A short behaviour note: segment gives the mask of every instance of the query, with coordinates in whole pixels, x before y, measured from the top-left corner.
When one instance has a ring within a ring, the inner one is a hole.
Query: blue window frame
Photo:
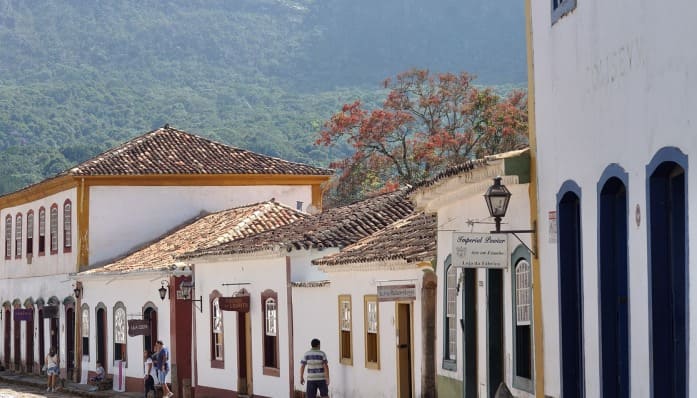
[[[557,195],[558,248],[558,264],[560,327],[561,381],[562,397],[567,398],[585,397],[584,378],[583,294],[582,275],[581,203],[581,191],[579,186],[572,181],[566,181]]]
[[[598,195],[598,262],[600,346],[601,390],[604,397],[629,398],[629,295],[628,272],[628,220],[627,187],[628,175],[618,164],[611,164],[606,168],[597,185]]]
[[[677,148],[669,147],[659,150],[647,167],[647,217],[650,312],[651,387],[653,397],[672,396],[688,396],[687,377],[689,373],[688,350],[689,323],[688,292],[688,211],[687,184],[688,158]]]

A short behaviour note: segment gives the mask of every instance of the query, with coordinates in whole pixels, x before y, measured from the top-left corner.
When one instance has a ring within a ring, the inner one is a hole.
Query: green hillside
[[[40,0],[0,0],[0,192],[8,192],[60,171],[126,139],[168,123],[187,131],[270,155],[325,166],[340,154],[312,146],[319,124],[346,102],[361,98],[368,103],[380,102],[380,80],[413,67],[425,67],[437,71],[467,70],[479,76],[478,84],[519,84],[525,80],[523,5],[492,2],[441,0],[428,1],[398,0],[223,0],[121,1],[67,0],[59,2]]]

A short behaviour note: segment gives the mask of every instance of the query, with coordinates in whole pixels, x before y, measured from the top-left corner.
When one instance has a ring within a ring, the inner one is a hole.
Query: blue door
[[[653,397],[687,397],[686,379],[687,369],[687,301],[686,216],[686,206],[685,173],[683,168],[674,162],[662,162],[652,173],[649,180],[649,253],[651,309],[651,319],[652,387]]]
[[[582,285],[580,203],[580,197],[573,192],[566,192],[561,198],[558,204],[558,242],[560,321],[562,398],[575,398],[584,396],[584,374],[583,357],[584,353],[583,336],[583,308]]]
[[[613,177],[604,184],[600,192],[598,221],[599,231],[598,241],[599,249],[600,330],[601,348],[601,389],[603,397],[629,398],[629,362],[628,289],[627,238],[627,198],[625,186],[620,179]]]

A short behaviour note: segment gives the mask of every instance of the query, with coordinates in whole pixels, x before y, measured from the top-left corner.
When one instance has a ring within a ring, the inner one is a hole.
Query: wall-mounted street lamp
[[[506,214],[510,199],[512,195],[510,191],[501,183],[502,177],[498,176],[494,178],[494,184],[488,188],[484,196],[490,215],[495,221],[496,227],[496,231],[490,231],[490,233],[509,233],[516,237],[535,257],[537,255],[529,246],[518,237],[517,233],[529,233],[533,234],[536,232],[535,228],[524,230],[501,230],[501,220]]]
[[[161,286],[158,290],[160,298],[164,301],[165,297],[168,296],[169,287],[169,283],[165,280],[162,280],[161,282]]]
[[[74,295],[75,298],[78,299],[80,298],[83,292],[83,287],[81,283],[80,282],[76,282],[73,289]]]

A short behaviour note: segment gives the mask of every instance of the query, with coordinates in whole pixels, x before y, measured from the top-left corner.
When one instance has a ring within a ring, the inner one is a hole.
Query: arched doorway
[[[44,303],[43,299],[39,298],[36,303],[37,311],[38,333],[37,331],[38,351],[38,357],[39,369],[43,368],[45,361],[46,352],[45,349],[45,343],[44,320],[44,313],[43,309]]]
[[[96,329],[96,361],[101,363],[106,372],[108,364],[106,360],[107,358],[107,320],[106,307],[101,302],[96,309],[95,323]]]
[[[29,373],[35,373],[34,360],[34,320],[33,301],[29,298],[25,303],[25,308],[31,311],[31,317],[28,318],[26,322],[25,337],[25,361],[26,371]]]
[[[17,316],[13,316],[13,334],[14,342],[13,359],[14,371],[22,371],[21,362],[22,357],[21,354],[21,320]],[[21,309],[19,300],[15,300],[13,304],[13,309]]]
[[[559,299],[561,353],[561,385],[562,395],[566,398],[579,398],[585,396],[584,375],[583,315],[581,222],[580,189],[573,183],[578,192],[562,190],[558,197],[558,219]]]
[[[73,374],[75,367],[75,317],[74,302],[71,301],[65,304],[65,328],[66,350],[66,362],[67,378],[72,381],[73,378]]]
[[[629,398],[629,308],[627,246],[627,196],[625,184],[618,177],[611,177],[600,188],[599,197],[598,226],[599,266],[599,291],[600,295],[599,306],[600,317],[601,369],[602,397]]]
[[[154,345],[158,338],[157,322],[158,322],[157,310],[153,303],[147,303],[143,311],[143,320],[147,321],[149,326],[149,333],[144,335],[143,336],[143,348],[152,352]]]
[[[675,148],[668,148],[658,153],[647,169],[648,179],[648,222],[649,242],[648,247],[649,271],[651,358],[652,392],[654,397],[678,397],[687,396],[688,353],[688,292],[687,243],[688,239],[687,226],[687,157]]]
[[[11,342],[11,314],[9,301],[4,307],[3,312],[4,310],[4,341],[3,354],[4,364],[5,368],[9,368],[10,364]]]

